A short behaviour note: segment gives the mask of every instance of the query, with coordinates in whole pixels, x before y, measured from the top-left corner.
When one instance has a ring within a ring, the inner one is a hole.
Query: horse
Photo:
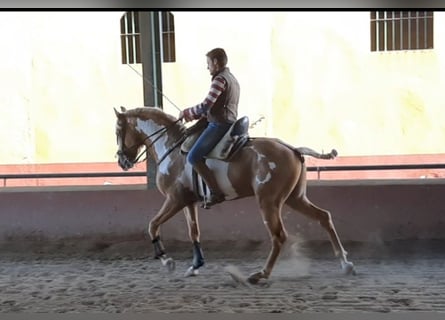
[[[335,228],[330,212],[315,205],[309,200],[306,193],[307,185],[304,155],[322,159],[333,159],[338,154],[334,148],[329,154],[320,154],[312,149],[305,147],[296,148],[276,138],[264,137],[252,137],[227,161],[216,159],[206,159],[206,163],[214,172],[227,201],[248,197],[255,197],[265,226],[270,234],[271,249],[262,269],[249,275],[246,280],[251,284],[256,284],[262,279],[267,280],[270,276],[288,236],[284,226],[281,214],[284,205],[318,222],[327,232],[335,254],[340,260],[340,267],[344,274],[355,274],[354,264],[347,260],[347,253],[342,244]],[[200,243],[200,230],[198,222],[198,205],[200,198],[195,191],[193,178],[193,168],[186,160],[186,154],[180,149],[189,129],[178,119],[157,107],[138,107],[128,110],[122,106],[120,111],[114,108],[117,119],[116,124],[117,151],[118,163],[122,170],[127,171],[139,160],[143,146],[157,163],[156,178],[156,186],[165,199],[157,214],[149,221],[147,230],[154,249],[154,258],[160,260],[170,271],[175,269],[175,263],[172,257],[168,256],[160,236],[160,226],[182,210],[186,217],[193,254],[192,265],[185,271],[185,276],[197,275],[204,264],[203,252]]]

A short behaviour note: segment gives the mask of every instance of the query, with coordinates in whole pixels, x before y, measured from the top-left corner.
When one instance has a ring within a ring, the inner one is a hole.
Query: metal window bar
[[[411,31],[411,21],[412,23],[411,16],[411,12],[408,11],[408,50],[412,49],[411,36],[412,38]]]
[[[384,13],[384,33],[383,31],[384,37],[384,42],[383,40],[384,46],[383,51],[388,51],[387,42],[387,36],[388,32],[387,28],[388,20],[388,13],[386,10]]]
[[[413,23],[415,29],[415,33],[413,36],[413,49],[420,49],[419,44],[419,26],[418,24],[419,20],[418,11],[416,11],[413,15],[412,23]]]
[[[395,43],[396,43],[395,38],[396,37],[395,30],[396,21],[395,16],[395,11],[392,12],[392,17],[393,17],[391,22],[392,26],[392,33],[391,37],[392,41],[392,48],[393,50],[397,49],[394,47],[396,46]]]
[[[375,23],[376,33],[375,31],[376,37],[376,51],[380,51],[379,44],[379,19],[377,15],[377,11],[376,13],[376,19]]]
[[[403,50],[403,18],[402,14],[403,16],[403,11],[400,11],[400,50]]]
[[[427,32],[427,19],[428,19],[427,15],[427,11],[424,11],[424,16],[423,20],[424,26],[424,48],[427,49],[428,49]]]

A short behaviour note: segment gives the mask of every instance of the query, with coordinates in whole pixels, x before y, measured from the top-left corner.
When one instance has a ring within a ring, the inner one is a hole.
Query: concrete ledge
[[[143,239],[149,219],[155,215],[163,201],[162,195],[156,190],[147,190],[145,185],[121,186],[21,188],[5,188],[0,193],[0,209],[1,215],[0,240],[24,239],[102,238],[129,237]],[[345,241],[378,242],[411,239],[445,239],[445,211],[442,201],[445,190],[445,179],[416,179],[412,180],[310,181],[308,187],[308,197],[317,205],[330,211],[341,240]],[[254,198],[247,198],[224,203],[209,210],[200,209],[201,241],[267,241],[269,236],[263,224]],[[290,210],[287,206],[283,211],[283,220],[290,235],[296,236],[307,241],[328,239],[326,232],[315,222]],[[163,226],[162,235],[165,240],[188,241],[187,227],[184,216],[180,212]]]

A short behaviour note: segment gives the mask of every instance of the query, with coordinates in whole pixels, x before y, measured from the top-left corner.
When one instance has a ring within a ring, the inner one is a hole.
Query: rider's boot
[[[213,172],[210,169],[205,163],[204,161],[199,161],[194,165],[194,169],[203,179],[208,187],[210,191],[210,195],[203,204],[203,208],[209,209],[213,205],[225,201],[225,196],[218,184]]]

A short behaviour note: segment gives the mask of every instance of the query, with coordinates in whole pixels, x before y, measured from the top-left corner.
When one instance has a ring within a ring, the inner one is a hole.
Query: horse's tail
[[[294,148],[295,151],[304,156],[305,155],[317,158],[318,159],[334,159],[338,154],[338,152],[334,149],[332,149],[330,153],[325,154],[321,154],[310,148],[306,147],[297,147],[299,148]]]
[[[318,152],[310,148],[306,147],[294,147],[282,141],[277,139],[279,141],[278,142],[292,150],[296,153],[302,162],[303,164],[304,162],[304,156],[310,156],[319,159],[334,159],[338,154],[338,152],[334,149],[332,149],[330,153],[325,154],[321,154]]]

